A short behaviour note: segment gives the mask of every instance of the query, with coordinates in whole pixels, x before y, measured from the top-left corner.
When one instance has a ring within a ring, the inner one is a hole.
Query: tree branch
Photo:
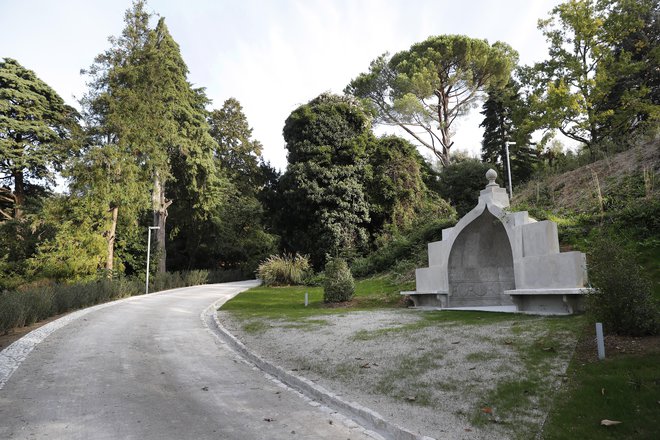
[[[559,131],[566,136],[576,141],[584,143],[588,147],[590,146],[590,142],[586,139],[572,132],[566,131],[563,127],[559,127]]]
[[[2,209],[0,209],[0,215],[6,220],[12,220],[13,218],[13,217]]]

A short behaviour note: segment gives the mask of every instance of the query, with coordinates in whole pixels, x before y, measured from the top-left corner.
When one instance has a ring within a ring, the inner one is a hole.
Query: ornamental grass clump
[[[310,270],[309,256],[284,254],[285,255],[272,255],[266,260],[260,264],[257,270],[258,277],[268,286],[302,285]]]
[[[325,269],[324,296],[325,303],[332,303],[348,301],[352,298],[355,290],[355,283],[349,267],[345,260],[338,258],[330,259],[326,264]]]

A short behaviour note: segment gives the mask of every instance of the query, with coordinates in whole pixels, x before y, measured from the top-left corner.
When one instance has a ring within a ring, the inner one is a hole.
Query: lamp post
[[[148,241],[147,250],[146,273],[145,294],[148,294],[149,288],[149,275],[150,255],[150,250],[151,244],[150,246],[151,238],[151,231],[160,229],[160,227],[158,226],[149,226],[148,229]]]
[[[509,186],[509,198],[512,198],[512,186],[511,171],[510,160],[509,149],[509,145],[516,145],[516,142],[505,141],[505,146],[507,165],[508,180]]]

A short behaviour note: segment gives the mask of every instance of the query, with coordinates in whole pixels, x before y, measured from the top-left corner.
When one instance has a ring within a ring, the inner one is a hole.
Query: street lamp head
[[[153,230],[158,229],[160,229],[160,227],[158,226],[149,226],[149,229]]]

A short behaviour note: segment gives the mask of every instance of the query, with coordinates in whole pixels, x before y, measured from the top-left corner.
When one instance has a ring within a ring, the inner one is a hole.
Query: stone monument
[[[551,221],[537,221],[529,217],[527,212],[508,212],[509,198],[506,191],[495,183],[498,174],[492,169],[485,174],[489,184],[480,193],[477,206],[468,213],[453,227],[442,230],[442,240],[428,244],[429,267],[416,269],[416,292],[401,292],[411,297],[416,307],[432,307],[446,309],[468,309],[518,312],[538,314],[570,314],[582,311],[582,296],[586,290],[587,280],[585,255],[580,252],[560,252],[556,224]]]

